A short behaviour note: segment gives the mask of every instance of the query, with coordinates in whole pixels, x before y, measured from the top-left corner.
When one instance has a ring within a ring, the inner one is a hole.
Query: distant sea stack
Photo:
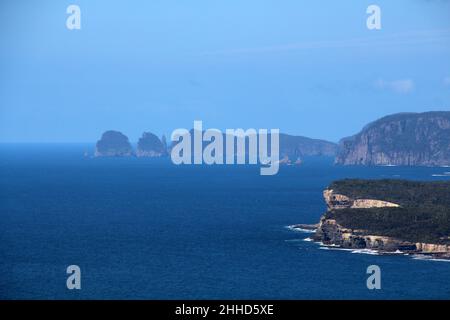
[[[425,113],[401,113],[387,116],[369,124],[359,133],[354,136],[342,139],[340,142],[335,164],[348,165],[400,165],[423,166],[450,166],[450,112],[427,112]]]
[[[97,142],[96,146],[95,157],[113,157],[130,156],[133,154],[131,145],[129,141],[127,136],[118,131],[114,131],[110,130],[103,133],[101,139]]]
[[[163,136],[161,141],[155,134],[148,132],[144,132],[142,136],[138,142],[136,154],[139,157],[162,157],[168,155],[166,141],[165,137]]]

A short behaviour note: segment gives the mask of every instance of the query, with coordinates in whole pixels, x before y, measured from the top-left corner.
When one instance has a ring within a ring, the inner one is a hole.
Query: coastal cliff
[[[307,156],[325,156],[332,157],[336,156],[337,148],[337,144],[327,141],[318,139],[314,139],[301,136],[296,136],[280,133],[280,155],[281,163],[288,164],[300,164],[303,158]]]
[[[297,136],[280,133],[279,136],[279,163],[282,165],[300,165],[305,157],[316,156],[335,157],[337,150],[337,144],[332,142],[318,139],[314,139],[302,136]],[[223,157],[226,157],[227,149],[226,144],[226,140],[233,140],[233,149],[235,153],[239,147],[237,143],[236,135],[230,135],[226,133],[222,133],[223,149]],[[245,137],[245,143],[243,151],[248,158],[250,152],[249,147],[249,139],[252,135],[251,134]],[[189,130],[191,141],[191,146],[194,146],[194,129]],[[203,140],[202,146],[203,150],[209,143]],[[170,149],[179,143],[178,141],[172,143]],[[258,146],[255,154],[259,153]],[[203,135],[204,131],[197,133]],[[192,158],[193,156],[193,150],[192,152]],[[256,139],[258,138],[253,136]]]
[[[314,226],[316,230],[313,239],[326,245],[335,246],[348,249],[370,249],[385,253],[401,252],[405,253],[430,255],[434,257],[450,259],[450,182],[413,182],[398,180],[343,180],[334,183],[324,191],[324,198],[327,205],[327,211],[321,218],[319,223]],[[373,194],[380,198],[372,197]]]
[[[324,198],[326,203],[329,210],[341,209],[346,208],[371,208],[394,207],[399,207],[399,205],[391,202],[373,199],[352,199],[347,196],[340,194],[335,193],[333,190],[326,189],[323,193]]]
[[[410,113],[401,113],[387,116],[369,124],[359,133],[351,137],[345,138],[340,141],[335,163],[341,165],[388,165],[429,166],[445,166],[450,165],[450,112],[440,111],[442,112]]]

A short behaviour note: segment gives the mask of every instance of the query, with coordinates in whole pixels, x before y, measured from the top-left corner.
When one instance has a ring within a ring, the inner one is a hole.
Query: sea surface
[[[384,256],[329,249],[307,240],[310,234],[290,230],[287,226],[298,223],[316,223],[325,210],[322,191],[332,180],[347,178],[393,178],[427,180],[449,180],[450,168],[404,167],[337,167],[327,158],[307,158],[301,167],[284,166],[276,176],[259,176],[259,166],[174,166],[169,160],[128,158],[94,158],[84,156],[84,152],[92,153],[93,145],[0,145],[0,299],[450,299],[450,263],[419,259],[409,256]],[[77,264],[81,269],[81,290],[67,290],[66,285],[66,267]],[[368,290],[366,286],[366,268],[377,264],[381,269],[381,290]]]

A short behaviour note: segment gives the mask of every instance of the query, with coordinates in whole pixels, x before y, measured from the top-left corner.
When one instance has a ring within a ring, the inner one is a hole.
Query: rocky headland
[[[392,253],[419,254],[427,255],[436,258],[450,259],[450,182],[417,182],[398,180],[343,180],[332,183],[323,193],[327,207],[327,211],[321,218],[318,224],[312,225],[296,225],[291,227],[302,229],[314,230],[313,240],[331,246],[347,249],[370,249],[386,254]]]
[[[345,138],[340,141],[335,163],[342,165],[396,165],[419,166],[450,166],[450,112],[446,111],[438,112],[412,113],[402,113],[386,116],[365,126],[359,133],[351,137]]]

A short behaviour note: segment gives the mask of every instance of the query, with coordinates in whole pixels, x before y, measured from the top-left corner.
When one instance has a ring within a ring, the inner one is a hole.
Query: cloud
[[[414,81],[411,79],[402,79],[398,80],[388,81],[381,79],[380,79],[375,82],[375,86],[380,89],[386,89],[391,90],[396,93],[403,94],[407,94],[413,91],[414,89]]]

